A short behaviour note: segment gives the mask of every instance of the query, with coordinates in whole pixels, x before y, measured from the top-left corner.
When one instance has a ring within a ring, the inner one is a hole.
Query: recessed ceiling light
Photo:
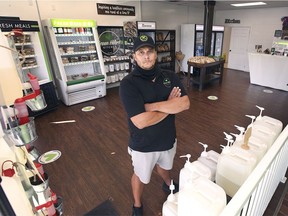
[[[266,3],[262,2],[251,2],[247,3],[245,3],[233,4],[230,5],[237,7],[252,6],[266,5]]]

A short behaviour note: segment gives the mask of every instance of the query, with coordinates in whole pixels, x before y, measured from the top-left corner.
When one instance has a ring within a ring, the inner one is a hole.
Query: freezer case
[[[104,64],[97,30],[96,21],[92,20],[58,19],[49,19],[43,21],[44,34],[53,71],[60,99],[68,106],[86,101],[103,97],[106,95],[106,76],[104,72]]]

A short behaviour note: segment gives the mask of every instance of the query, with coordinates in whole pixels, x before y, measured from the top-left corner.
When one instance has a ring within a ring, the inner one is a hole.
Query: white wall
[[[92,0],[38,0],[38,1],[34,0],[0,0],[0,16],[17,16],[24,20],[35,20],[40,21],[41,19],[54,18],[81,19],[93,19],[97,21],[97,25],[107,25],[122,26],[124,21],[132,21],[141,20],[141,15],[140,0],[128,1],[130,0],[110,0],[108,1]],[[100,3],[135,6],[135,16],[122,16],[100,15],[97,14],[97,10],[96,3]],[[37,6],[39,9],[39,17],[38,15]]]
[[[180,28],[181,24],[189,23],[202,24],[204,21],[204,5],[203,10],[201,9],[190,8],[182,5],[175,5],[167,3],[154,1],[148,1],[150,2],[144,1],[146,2],[141,2],[141,12],[143,21],[156,21],[157,29],[163,29],[176,30],[176,51],[180,51],[180,43],[181,33]]]
[[[37,7],[39,8],[40,14],[40,19],[53,18],[72,18],[95,19],[98,25],[122,26],[124,21],[156,21],[157,29],[176,29],[176,50],[180,50],[180,25],[186,23],[203,24],[204,20],[204,3],[202,8],[196,8],[156,1],[143,1],[137,0],[76,0],[0,0],[0,16],[18,16],[22,19],[31,20],[38,20],[38,14]],[[271,48],[274,31],[282,28],[281,17],[288,15],[288,7],[285,8],[257,9],[247,9],[228,11],[215,11],[214,16],[214,25],[222,25],[231,27],[235,26],[240,27],[250,27],[251,31],[248,49],[249,52],[254,51],[255,44],[262,44],[263,50],[267,48]],[[96,2],[101,3],[125,5],[135,6],[136,16],[119,16],[97,15]],[[240,20],[241,24],[225,24],[225,19],[233,19]],[[230,40],[226,35],[224,39],[224,43]]]
[[[265,50],[267,48],[271,49],[273,37],[274,35],[274,31],[278,29],[282,29],[281,17],[288,15],[288,10],[287,6],[282,8],[260,9],[253,9],[226,11],[216,11],[214,15],[214,23],[218,25],[223,25],[233,27],[250,27],[251,31],[250,32],[250,37],[248,47],[248,52],[252,52],[255,51],[255,45],[262,45],[262,50]],[[233,19],[240,20],[240,24],[225,24],[225,19]]]
[[[33,20],[38,21],[38,17],[37,6],[34,1],[23,1],[25,0],[19,1],[9,1],[3,0],[1,1],[0,2],[0,16],[10,16],[19,17],[23,20]]]
[[[148,1],[140,2],[140,0],[81,0],[6,0],[0,0],[0,16],[18,16],[22,19],[31,20],[38,20],[38,15],[37,6],[39,9],[40,19],[53,18],[72,18],[95,19],[98,25],[111,25],[122,26],[124,21],[135,21],[139,20],[148,21],[156,21],[158,29],[176,29],[176,51],[180,46],[180,25],[186,23],[191,23],[202,24],[204,20],[204,3],[202,8],[194,8],[181,5],[174,5],[166,2],[152,1]],[[228,11],[215,11],[214,16],[214,25],[237,26],[250,26],[251,32],[249,46],[249,51],[253,51],[256,44],[262,44],[263,48],[271,48],[272,40],[275,29],[282,29],[281,17],[288,15],[288,7],[284,8],[260,9],[247,9]],[[135,6],[136,16],[119,16],[97,15],[96,2],[103,3],[125,5]],[[236,19],[242,22],[239,24],[225,24],[225,19]]]

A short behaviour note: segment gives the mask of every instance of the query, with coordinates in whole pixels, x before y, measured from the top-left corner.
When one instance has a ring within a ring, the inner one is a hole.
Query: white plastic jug
[[[269,148],[270,148],[282,130],[283,127],[282,122],[279,121],[279,120],[271,118],[272,117],[264,116],[262,118],[262,111],[265,109],[257,106],[259,109],[261,108],[260,114],[256,119],[254,122],[255,116],[247,115],[245,115],[253,120],[249,126],[252,127],[252,136],[255,136],[265,140],[269,142]],[[254,134],[253,132],[254,130]]]
[[[258,119],[256,119],[255,123],[254,121],[254,125],[260,125],[264,126],[268,128],[274,132],[278,135],[280,134],[283,128],[283,123],[280,121],[271,117],[267,116],[264,116],[262,117]]]
[[[250,152],[252,154],[256,155],[257,159],[257,164],[258,164],[267,151],[268,147],[268,143],[263,140],[259,139],[261,138],[251,136],[249,139],[248,144],[249,149],[246,149],[246,151]],[[233,144],[233,146],[237,147],[242,148],[243,142],[243,140],[236,140]]]
[[[257,157],[249,152],[245,150],[234,146],[230,146],[229,150],[221,153],[218,159],[216,175],[216,183],[224,189],[227,195],[233,197],[255,167],[257,162]]]
[[[208,167],[210,169],[211,173],[211,181],[215,181],[216,172],[217,166],[217,162],[220,154],[212,150],[209,150],[207,153],[207,149],[208,145],[203,143],[199,142],[204,148],[204,150],[201,154],[201,155],[197,160],[201,163]]]
[[[179,178],[179,190],[181,190],[185,185],[188,181],[189,179],[193,179],[192,180],[200,176],[206,177],[206,178],[211,180],[211,172],[209,168],[203,164],[198,161],[191,162],[189,161],[191,156],[190,154],[186,154],[188,155],[180,156],[181,157],[187,157],[187,159],[184,166],[180,171]]]
[[[258,125],[259,124],[264,126],[270,129],[276,133],[277,135],[278,136],[281,132],[283,128],[283,123],[280,121],[274,118],[267,116],[262,116],[262,111],[263,113],[264,108],[256,105],[257,108],[260,109],[260,113],[257,117],[254,123],[254,125]]]
[[[227,202],[226,197],[225,191],[218,185],[214,183],[210,180],[201,176],[191,181],[192,182],[188,184],[182,190],[178,192],[178,216],[196,215],[207,216],[218,216],[225,207]]]
[[[167,199],[164,203],[162,209],[162,215],[165,216],[177,216],[178,206],[178,193],[173,194],[173,189],[174,191],[175,187],[173,183],[173,180],[171,180],[170,188],[169,186],[171,192],[167,198]]]
[[[252,133],[251,135],[252,137],[256,137],[260,139],[264,142],[268,144],[268,149],[269,149],[277,138],[279,134],[278,134],[274,131],[268,128],[267,127],[260,124],[255,124],[257,125],[253,125],[252,129]]]
[[[174,193],[175,199],[175,201],[170,201],[166,200],[163,205],[162,210],[162,215],[165,216],[177,216],[178,214],[178,194],[180,193],[176,193],[175,195]]]

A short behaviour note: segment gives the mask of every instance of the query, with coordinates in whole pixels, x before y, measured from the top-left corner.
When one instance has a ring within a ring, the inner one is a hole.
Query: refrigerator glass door
[[[223,32],[216,32],[215,51],[214,55],[217,56],[221,56],[222,52],[223,35]]]
[[[215,33],[212,33],[211,42],[211,46],[210,55],[214,56],[214,49],[215,45],[214,47],[215,41]]]
[[[204,54],[203,39],[203,32],[196,32],[195,48],[195,52],[194,55],[197,56],[203,56]]]

